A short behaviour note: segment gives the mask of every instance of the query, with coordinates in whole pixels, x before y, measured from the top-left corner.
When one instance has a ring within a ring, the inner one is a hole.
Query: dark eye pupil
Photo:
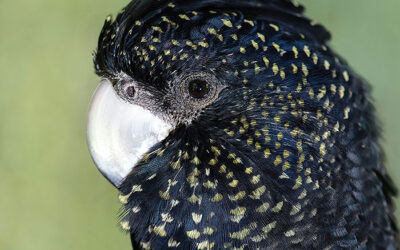
[[[133,86],[129,86],[126,90],[126,94],[130,97],[133,98],[135,95],[135,88]]]
[[[208,94],[209,92],[209,90],[208,85],[206,81],[197,79],[198,80],[192,80],[189,84],[189,92],[192,97],[197,98],[202,98]]]

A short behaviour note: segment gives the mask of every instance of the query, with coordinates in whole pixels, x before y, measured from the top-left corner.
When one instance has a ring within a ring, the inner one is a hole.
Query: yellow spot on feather
[[[279,31],[279,27],[277,25],[273,24],[269,24],[270,27],[274,29],[274,30],[278,32]]]
[[[189,238],[194,239],[198,239],[200,236],[200,232],[196,230],[190,230],[192,231],[187,231],[186,233]]]
[[[229,20],[221,19],[221,20],[225,26],[232,28],[231,27],[233,26],[231,21]]]

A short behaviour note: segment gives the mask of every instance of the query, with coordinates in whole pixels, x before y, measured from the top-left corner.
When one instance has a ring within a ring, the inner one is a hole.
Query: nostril
[[[129,86],[126,90],[126,93],[128,97],[133,98],[135,96],[135,92],[136,92],[134,87],[133,86]]]

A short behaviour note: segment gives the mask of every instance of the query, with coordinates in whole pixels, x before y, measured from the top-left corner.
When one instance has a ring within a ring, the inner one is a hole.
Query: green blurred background
[[[0,249],[129,249],[129,238],[120,231],[117,222],[119,204],[116,191],[98,172],[92,163],[86,148],[85,135],[85,121],[88,102],[98,80],[93,71],[91,55],[96,46],[97,38],[106,15],[118,12],[129,0],[37,0],[33,1],[19,0],[10,1],[0,0],[0,221]],[[398,97],[400,93],[399,77],[400,71],[400,17],[398,13],[400,1],[396,0],[377,1],[373,0],[303,0],[309,16],[326,25],[333,35],[332,46],[349,61],[352,66],[374,86],[373,94],[380,118],[384,124],[385,136],[384,145],[387,153],[388,169],[396,183],[400,183],[400,117]]]

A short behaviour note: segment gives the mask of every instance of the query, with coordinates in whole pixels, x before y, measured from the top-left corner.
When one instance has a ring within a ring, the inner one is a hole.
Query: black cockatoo
[[[95,71],[103,79],[92,100],[88,117],[88,144],[93,160],[104,176],[118,188],[124,208],[121,217],[121,227],[131,235],[133,249],[347,249],[396,249],[396,231],[391,200],[396,191],[383,165],[383,153],[379,143],[380,132],[366,83],[350,69],[346,62],[328,47],[329,33],[320,25],[303,16],[303,6],[288,0],[133,0],[113,19],[108,17],[101,32],[94,58]]]

